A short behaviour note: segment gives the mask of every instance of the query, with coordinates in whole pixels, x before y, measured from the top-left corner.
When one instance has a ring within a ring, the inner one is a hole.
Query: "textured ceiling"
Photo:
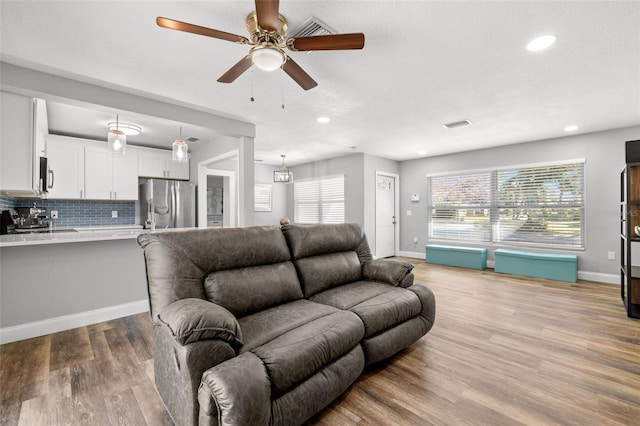
[[[254,9],[253,1],[134,1],[1,1],[1,60],[112,87],[122,87],[200,107],[256,124],[255,157],[276,165],[285,153],[288,165],[341,155],[355,151],[400,160],[563,136],[565,126],[575,124],[582,133],[640,124],[640,2],[586,1],[449,1],[280,1],[280,12],[288,19],[291,30],[313,15],[339,32],[364,32],[367,39],[363,51],[293,52],[289,55],[318,82],[318,87],[305,92],[280,72],[249,71],[229,86],[215,80],[247,53],[247,46],[156,27],[155,16],[164,16],[246,36],[244,17]],[[558,35],[558,42],[546,51],[531,53],[524,46],[534,37],[549,33]],[[452,130],[443,129],[442,123],[468,119],[474,124]],[[74,120],[59,112],[55,126],[72,127]],[[327,125],[314,120],[322,114],[332,118]],[[176,134],[166,136],[168,146]]]

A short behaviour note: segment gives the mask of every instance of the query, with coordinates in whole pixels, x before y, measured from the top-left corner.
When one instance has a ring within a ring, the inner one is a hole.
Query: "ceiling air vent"
[[[292,31],[287,34],[288,37],[301,37],[334,34],[337,32],[331,28],[318,19],[312,16],[305,21],[299,26]]]
[[[471,121],[467,120],[463,120],[461,121],[453,122],[445,124],[442,126],[448,129],[451,129],[468,125],[472,124]]]
[[[188,137],[190,138],[185,139],[185,141],[191,143],[198,142],[199,140],[199,138],[192,137]]]

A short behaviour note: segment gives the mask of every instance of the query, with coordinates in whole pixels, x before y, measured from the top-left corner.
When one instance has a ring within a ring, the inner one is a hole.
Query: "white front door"
[[[396,226],[395,207],[396,203],[395,190],[395,177],[378,174],[376,176],[376,245],[375,256],[378,258],[395,256]]]

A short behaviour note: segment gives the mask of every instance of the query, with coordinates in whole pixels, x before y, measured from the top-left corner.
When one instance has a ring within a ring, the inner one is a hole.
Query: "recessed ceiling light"
[[[330,118],[325,116],[322,116],[317,118],[317,122],[322,123],[327,123],[331,120]]]
[[[565,133],[566,132],[570,132],[575,131],[579,128],[578,127],[577,125],[571,125],[564,128]]]
[[[426,155],[427,153],[426,151],[422,150],[423,151],[419,151],[418,154],[419,155]]]
[[[469,120],[462,120],[460,121],[442,124],[442,126],[448,129],[452,129],[455,128],[472,124],[473,123]]]
[[[530,51],[538,51],[543,50],[549,47],[555,43],[558,38],[554,35],[546,35],[537,38],[531,41],[527,44],[526,49]]]

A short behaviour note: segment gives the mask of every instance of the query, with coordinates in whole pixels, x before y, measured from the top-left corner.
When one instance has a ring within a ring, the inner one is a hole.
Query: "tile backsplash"
[[[77,200],[49,200],[45,199],[31,200],[18,200],[7,197],[0,197],[0,210],[4,210],[16,207],[32,207],[35,201],[37,207],[45,207],[50,215],[51,210],[58,210],[58,218],[55,222],[57,226],[98,226],[121,225],[130,225],[135,224],[136,219],[135,210],[135,201],[99,201]],[[112,218],[112,211],[117,211],[118,218]]]

